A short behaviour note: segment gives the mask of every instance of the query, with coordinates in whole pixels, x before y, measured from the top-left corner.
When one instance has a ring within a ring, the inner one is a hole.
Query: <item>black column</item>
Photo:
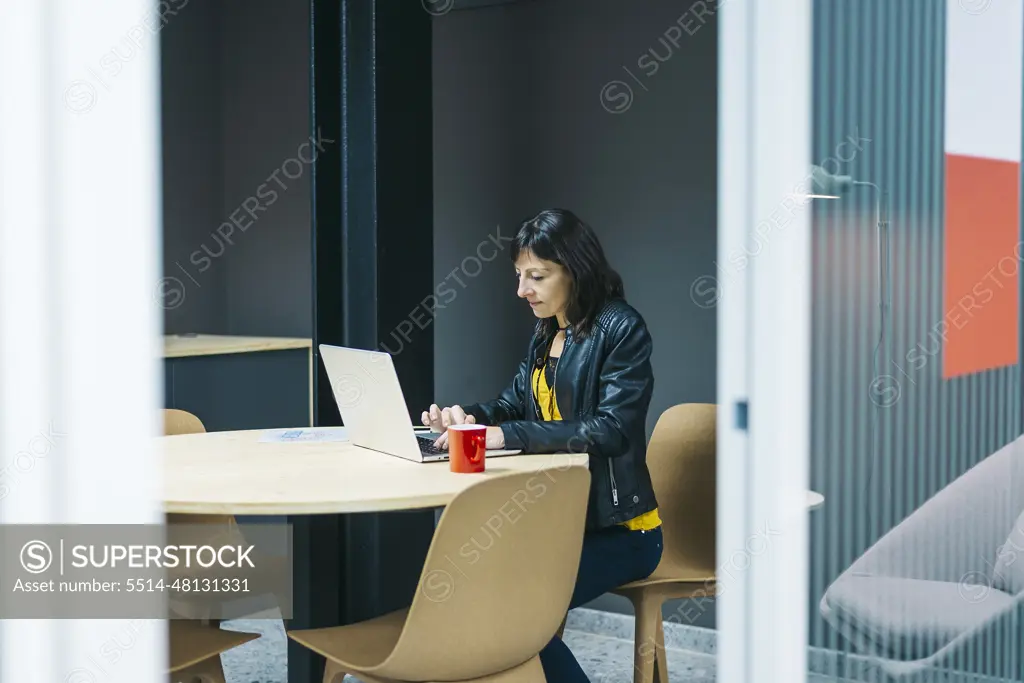
[[[387,0],[311,0],[312,32],[312,130],[328,142],[313,166],[313,218],[314,416],[316,425],[342,425],[317,348],[322,343],[391,352],[412,417],[416,419],[433,397],[433,334],[430,295],[434,291],[433,252],[431,17],[418,2]],[[433,511],[422,511],[294,518],[295,616],[289,628],[322,627],[357,622],[410,604],[434,529]],[[289,683],[320,683],[323,659],[289,642]]]

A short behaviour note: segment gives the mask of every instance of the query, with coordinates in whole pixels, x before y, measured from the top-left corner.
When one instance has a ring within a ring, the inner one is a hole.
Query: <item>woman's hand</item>
[[[486,450],[499,450],[505,448],[505,441],[503,432],[501,427],[496,426],[488,426],[486,429]],[[448,434],[446,430],[435,442],[435,446],[442,450],[447,450],[448,446]]]
[[[473,424],[477,421],[473,415],[467,415],[461,406],[455,405],[441,409],[435,404],[431,404],[429,411],[424,411],[421,416],[422,425],[429,427],[433,432],[445,432],[448,426],[455,424]]]
[[[500,426],[488,426],[486,436],[486,448],[489,450],[493,450],[504,449],[505,445],[505,441],[504,434]]]

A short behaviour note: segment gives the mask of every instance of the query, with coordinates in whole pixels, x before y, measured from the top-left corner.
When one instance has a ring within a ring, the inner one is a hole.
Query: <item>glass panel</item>
[[[812,205],[812,271],[811,488],[824,494],[824,505],[810,513],[810,672],[861,681],[913,675],[932,681],[951,671],[1022,681],[1020,599],[1024,594],[1024,502],[1019,325],[1021,107],[1024,18],[1020,3],[965,0],[815,0],[813,30],[813,160],[823,171],[814,190],[837,199],[816,199]]]

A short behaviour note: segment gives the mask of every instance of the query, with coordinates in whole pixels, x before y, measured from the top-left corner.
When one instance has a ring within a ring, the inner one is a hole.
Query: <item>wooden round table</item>
[[[157,437],[164,461],[164,510],[171,513],[251,515],[299,515],[397,511],[447,506],[460,491],[485,477],[518,471],[533,471],[587,464],[587,454],[556,454],[504,456],[486,459],[486,472],[479,474],[452,474],[448,462],[417,463],[358,447],[348,442],[270,443],[260,442],[268,430],[246,430]]]
[[[268,430],[244,430],[157,437],[164,460],[164,510],[169,513],[259,515],[336,514],[420,509],[447,505],[460,492],[481,478],[514,471],[531,471],[587,464],[587,454],[547,454],[489,457],[485,474],[457,474],[450,472],[448,462],[417,463],[358,447],[347,441],[287,443],[260,442]],[[814,491],[807,491],[806,506],[809,511],[821,507],[825,497]]]

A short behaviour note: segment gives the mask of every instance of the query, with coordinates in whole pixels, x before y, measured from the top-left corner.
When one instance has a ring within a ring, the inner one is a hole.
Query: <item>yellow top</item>
[[[535,368],[531,380],[531,386],[536,387],[536,398],[543,420],[548,421],[562,419],[558,409],[556,398],[547,383],[543,367]],[[662,524],[656,507],[655,509],[622,523],[625,526],[631,530],[650,530],[658,527]]]

